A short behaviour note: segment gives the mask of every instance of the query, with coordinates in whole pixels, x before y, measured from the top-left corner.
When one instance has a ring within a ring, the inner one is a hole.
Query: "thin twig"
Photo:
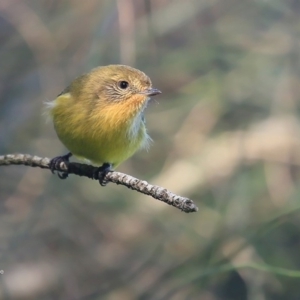
[[[193,201],[187,198],[179,196],[171,192],[164,188],[158,186],[152,185],[147,182],[123,173],[112,171],[105,176],[105,181],[123,185],[130,189],[143,193],[177,208],[187,213],[199,211],[197,207],[193,202]],[[24,165],[34,167],[38,167],[46,169],[49,169],[50,158],[43,158],[26,154],[8,154],[6,155],[0,155],[0,166],[17,165]],[[95,179],[95,174],[97,173],[98,167],[77,163],[72,162],[68,163],[62,163],[54,169],[58,171],[66,172],[69,174],[73,174],[87,177],[91,179]]]

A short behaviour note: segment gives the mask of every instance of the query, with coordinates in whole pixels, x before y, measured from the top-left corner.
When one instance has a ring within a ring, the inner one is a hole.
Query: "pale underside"
[[[93,108],[93,113],[88,109],[81,110],[82,106],[74,107],[79,104],[74,102],[71,95],[67,93],[60,96],[48,105],[50,114],[53,119],[55,129],[59,138],[66,147],[72,154],[81,159],[86,159],[97,165],[101,165],[104,163],[110,163],[114,168],[135,153],[140,147],[147,147],[150,139],[147,134],[145,125],[143,119],[143,111],[147,101],[143,102],[137,113],[128,115],[129,108],[120,106],[116,111],[115,107]]]

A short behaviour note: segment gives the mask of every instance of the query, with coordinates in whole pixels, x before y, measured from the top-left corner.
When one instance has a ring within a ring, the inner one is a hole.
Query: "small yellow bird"
[[[147,133],[143,113],[150,97],[162,93],[157,89],[153,88],[150,78],[141,71],[125,65],[109,65],[96,68],[77,78],[53,101],[48,103],[50,115],[53,120],[56,132],[60,140],[71,153],[53,158],[50,163],[51,172],[63,161],[67,163],[72,155],[82,159],[86,159],[99,166],[99,181],[101,185],[105,185],[104,178],[107,173],[131,156],[140,148],[146,146],[150,138]],[[64,179],[69,175],[66,173],[58,174],[60,178]]]

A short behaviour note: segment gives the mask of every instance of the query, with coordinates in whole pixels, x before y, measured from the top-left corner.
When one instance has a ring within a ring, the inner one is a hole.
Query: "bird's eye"
[[[118,84],[121,89],[126,89],[129,85],[130,84],[126,81],[120,81]]]

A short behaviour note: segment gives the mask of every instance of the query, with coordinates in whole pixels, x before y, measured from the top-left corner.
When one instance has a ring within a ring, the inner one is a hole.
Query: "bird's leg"
[[[98,168],[97,173],[98,176],[97,177],[101,186],[106,186],[107,182],[108,183],[105,179],[106,174],[112,171],[112,164],[108,163],[103,163],[103,165],[102,166]]]
[[[69,159],[72,155],[72,153],[70,152],[65,155],[61,156],[54,157],[53,160],[52,158],[49,164],[49,167],[52,173],[54,174],[55,169],[56,169],[61,165],[59,164],[64,163],[67,165],[68,162],[69,164]],[[68,172],[61,172],[63,173],[57,172],[59,178],[62,179],[66,179],[68,176]]]

